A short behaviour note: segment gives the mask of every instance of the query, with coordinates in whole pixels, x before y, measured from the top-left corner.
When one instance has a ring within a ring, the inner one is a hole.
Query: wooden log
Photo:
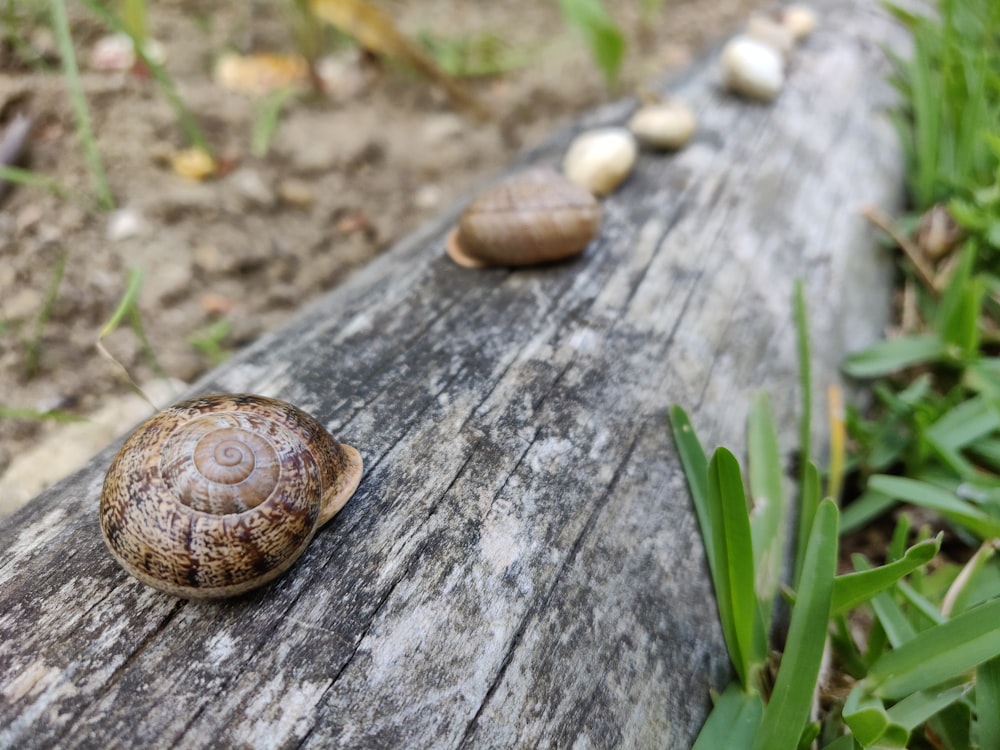
[[[893,212],[901,201],[901,159],[883,109],[891,101],[880,44],[900,45],[902,34],[870,0],[828,3],[819,29],[794,56],[787,88],[772,106],[748,104],[719,92],[716,62],[707,59],[668,87],[696,107],[700,125],[695,141],[678,155],[642,154],[633,177],[607,201],[601,237],[573,263],[529,270],[465,271],[443,257],[443,240],[457,209],[362,270],[287,327],[261,340],[196,386],[196,392],[251,390],[295,402],[363,453],[367,471],[359,492],[286,575],[261,591],[223,602],[187,602],[150,590],[125,575],[101,542],[95,510],[110,451],[3,522],[0,533],[0,747],[680,747],[689,746],[709,708],[708,689],[725,685],[729,671],[696,525],[665,418],[670,404],[682,404],[707,442],[739,445],[751,394],[767,391],[790,449],[797,396],[791,300],[794,279],[802,278],[810,305],[817,389],[834,380],[842,353],[876,339],[886,319],[891,272],[859,210],[868,203]],[[636,104],[629,100],[585,117],[576,128],[624,120]],[[557,164],[572,132],[565,131],[525,160]]]

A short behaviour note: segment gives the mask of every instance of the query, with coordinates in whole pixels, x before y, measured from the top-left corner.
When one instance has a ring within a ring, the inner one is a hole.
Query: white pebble
[[[755,39],[745,36],[737,36],[727,43],[722,53],[723,83],[729,90],[749,98],[761,101],[769,101],[775,98],[784,84],[784,68],[781,54],[771,46]]]
[[[626,128],[616,127],[608,127],[585,132],[577,136],[570,145],[563,162],[563,171],[570,180],[600,196],[609,194],[627,177],[635,163],[638,148],[634,137]]]
[[[122,208],[111,213],[108,217],[106,235],[109,241],[117,241],[142,235],[146,233],[148,229],[147,223],[140,211],[130,208]]]
[[[640,143],[651,148],[672,150],[681,148],[689,142],[696,128],[696,119],[689,107],[679,101],[669,101],[661,103],[646,105],[637,110],[627,125]]]
[[[796,42],[800,42],[814,30],[818,22],[816,13],[806,6],[794,4],[782,8],[779,12],[781,24],[788,30]]]

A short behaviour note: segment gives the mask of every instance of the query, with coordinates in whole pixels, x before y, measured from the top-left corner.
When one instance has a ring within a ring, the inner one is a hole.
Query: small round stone
[[[774,99],[782,89],[784,82],[784,63],[780,52],[764,42],[745,36],[737,36],[728,42],[722,53],[722,63],[723,83],[729,90],[748,98],[766,102]]]
[[[696,129],[696,119],[691,109],[681,102],[671,101],[662,103],[646,105],[637,110],[628,123],[628,127],[642,145],[655,149],[672,150],[681,148],[689,142]]]
[[[616,189],[630,173],[635,163],[638,149],[635,138],[629,130],[619,127],[607,127],[584,132],[577,136],[570,145],[563,162],[563,171],[570,180],[599,196],[608,195]]]

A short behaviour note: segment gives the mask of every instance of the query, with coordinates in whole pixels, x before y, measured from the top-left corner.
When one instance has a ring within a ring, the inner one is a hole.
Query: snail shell
[[[550,168],[536,167],[515,175],[483,193],[472,202],[460,216],[458,227],[450,233],[447,242],[447,254],[459,265],[472,268],[488,266],[522,266],[558,261],[580,253],[596,235],[600,224],[600,207],[592,195]]]
[[[215,598],[239,594],[267,583],[288,569],[304,550],[316,530],[338,512],[356,490],[362,474],[362,459],[354,448],[339,443],[312,417],[288,403],[248,394],[209,395],[173,405],[144,422],[126,440],[107,471],[100,503],[99,518],[103,536],[113,556],[128,572],[149,586],[184,598]]]

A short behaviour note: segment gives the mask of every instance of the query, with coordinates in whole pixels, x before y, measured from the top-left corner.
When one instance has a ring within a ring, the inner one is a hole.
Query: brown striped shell
[[[100,503],[100,524],[108,548],[121,565],[141,582],[171,594],[188,598],[215,598],[239,594],[269,582],[288,569],[301,554],[317,529],[339,511],[356,490],[362,474],[362,461],[356,449],[339,443],[313,418],[289,403],[249,394],[217,394],[182,402],[167,408],[142,424],[128,437],[107,471]]]
[[[510,177],[477,197],[460,216],[458,227],[450,233],[447,242],[447,253],[457,264],[468,267],[531,265],[559,261],[582,252],[598,232],[601,218],[600,206],[591,193],[548,167],[536,167]]]

